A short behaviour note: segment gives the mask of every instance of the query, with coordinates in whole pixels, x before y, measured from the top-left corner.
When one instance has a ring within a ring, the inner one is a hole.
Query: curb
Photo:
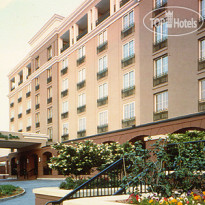
[[[19,188],[23,189],[23,192],[19,194],[12,196],[0,199],[0,202],[9,200],[15,198],[19,197],[25,194],[26,193],[25,189],[21,188],[21,187]]]

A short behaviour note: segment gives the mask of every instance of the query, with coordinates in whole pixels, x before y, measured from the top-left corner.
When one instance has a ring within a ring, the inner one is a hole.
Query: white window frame
[[[18,108],[18,113],[21,114],[22,114],[23,108],[21,104]]]
[[[30,92],[31,92],[31,85],[30,83],[27,87],[27,93]]]
[[[18,98],[22,98],[22,90],[18,92]]]
[[[32,124],[31,117],[27,118],[27,127],[31,126]]]
[[[123,59],[125,59],[131,57],[135,54],[135,42],[133,38],[132,40],[131,40],[128,42],[124,44],[123,43],[122,49],[123,55]],[[133,42],[133,51],[134,52],[130,53],[131,49],[130,51],[130,46],[131,44],[129,43]],[[125,46],[128,45],[127,55],[125,55],[126,51],[125,53]]]
[[[47,69],[47,78],[48,78],[52,76],[52,67],[51,67]]]
[[[86,129],[86,118],[84,117],[82,118],[80,118],[78,124],[78,131],[85,131]]]
[[[135,84],[135,74],[134,70],[132,70],[128,72],[123,75],[123,89],[126,89],[134,86]],[[130,80],[130,73],[133,73],[133,81]],[[128,82],[126,87],[125,79],[126,81],[125,77],[126,79],[126,75],[128,75],[128,79],[127,83]]]
[[[199,100],[201,101],[205,101],[205,89],[203,91],[202,88],[202,83],[204,83],[205,84],[205,79],[201,79],[199,82]],[[205,87],[205,85],[203,86]],[[203,93],[204,91],[204,95]],[[204,96],[204,97],[203,98],[203,96]]]
[[[27,103],[27,110],[31,109],[31,100],[28,100]]]
[[[104,110],[106,111],[99,112],[99,120],[98,125],[101,126],[108,125],[108,110]]]
[[[40,94],[37,94],[35,98],[35,102],[37,104],[35,105],[40,104]]]
[[[98,40],[98,44],[99,46],[102,45],[107,42],[107,30],[102,31],[99,35]]]
[[[62,84],[62,91],[64,91],[68,89],[68,78],[64,78],[66,79],[63,79]]]
[[[38,112],[37,114],[36,112],[35,119],[36,123],[39,123],[40,121],[40,112]]]
[[[15,114],[13,109],[11,112],[11,118],[14,118]]]
[[[127,120],[131,119],[135,117],[135,102],[134,101],[123,105],[123,120]],[[130,106],[129,107],[128,113],[129,111],[128,117],[125,118],[125,114],[126,116],[125,112],[126,106]],[[132,103],[134,105],[133,114],[132,116],[131,114],[131,107]]]
[[[19,121],[18,126],[18,130],[23,130],[23,122],[21,121]]]
[[[133,24],[134,26],[134,10],[129,11],[126,15],[123,16],[122,20],[123,30],[125,30],[132,26]],[[131,13],[133,13],[133,22],[131,21],[130,16]],[[127,22],[128,22],[126,26],[125,19],[126,18],[128,18]]]
[[[205,18],[205,0],[200,0],[199,3],[199,10],[200,14],[203,19]],[[202,1],[204,5],[204,8],[202,8]]]
[[[168,90],[158,93],[157,92],[154,96],[155,100],[155,112],[158,113],[165,111],[168,111]],[[157,102],[157,97],[160,95],[162,95],[162,102],[159,103],[163,104],[160,106],[162,107],[160,110],[158,106],[159,102]],[[163,94],[164,94],[167,93],[167,100],[164,100],[164,98]]]
[[[62,135],[66,135],[69,134],[69,124],[67,123],[63,123],[62,128]]]
[[[163,55],[165,56],[162,56],[154,60],[154,76],[157,77],[163,76],[163,75],[168,73],[168,61],[168,55]],[[161,61],[161,66],[158,70],[158,61]],[[165,64],[164,63],[165,57],[167,60],[167,64]],[[160,71],[158,74],[159,69]],[[166,65],[167,65],[166,67],[165,65]]]
[[[164,18],[164,21],[161,21],[155,25],[154,26],[154,42],[157,43],[161,42],[167,39],[168,37],[168,33],[167,20],[166,22]],[[159,27],[160,25],[160,32],[157,32],[157,27]],[[166,29],[166,33],[162,33],[164,32],[164,25]],[[160,37],[160,39],[158,39],[158,34]]]
[[[78,50],[78,57],[79,59],[85,56],[85,45],[81,46]]]
[[[105,55],[104,56],[98,59],[98,72],[100,72],[106,70],[107,70],[108,66],[108,57],[109,56]],[[102,68],[101,65],[101,61],[102,63]]]
[[[86,94],[84,93],[82,93],[78,95],[78,107],[80,107],[86,105]]]
[[[47,132],[48,137],[49,135],[49,139],[53,139],[53,128],[52,127],[48,127]]]
[[[52,118],[53,112],[52,106],[51,108],[50,106],[47,110],[47,119],[48,119]]]
[[[62,113],[64,113],[68,112],[68,101],[64,101],[63,103],[62,101]]]
[[[68,58],[66,58],[62,60],[62,69],[64,69],[68,67]]]
[[[106,83],[108,82],[104,83],[100,85],[99,84],[98,91],[98,99],[102,99],[108,96],[108,83]],[[101,92],[102,89],[102,94]]]
[[[83,82],[86,78],[86,69],[84,68],[78,71],[78,83]]]
[[[51,86],[47,88],[47,99],[51,98],[52,96],[52,86]]]

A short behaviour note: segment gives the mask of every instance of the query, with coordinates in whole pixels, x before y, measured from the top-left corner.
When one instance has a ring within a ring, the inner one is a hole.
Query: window
[[[99,99],[100,99],[104,98],[108,96],[108,85],[109,84],[105,83],[99,86]]]
[[[156,112],[160,112],[168,110],[168,91],[164,91],[166,92],[162,92],[160,93],[155,95],[155,110]]]
[[[200,97],[199,95],[200,99],[201,100],[205,100],[205,79],[204,79],[200,81]]]
[[[36,123],[39,123],[40,121],[40,113],[36,113]]]
[[[203,18],[205,17],[205,0],[200,0],[200,13]]]
[[[21,114],[22,114],[22,105],[18,107],[18,113]]]
[[[155,0],[155,8],[159,8],[164,5],[166,5],[164,4],[168,1],[166,0]]]
[[[123,21],[123,28],[126,29],[130,27],[134,24],[134,11],[131,11],[131,12],[124,16]]]
[[[27,93],[31,92],[31,85],[30,83],[27,87]]]
[[[30,100],[28,101],[27,102],[27,110],[31,109],[31,100]]]
[[[52,57],[52,46],[48,47],[47,50],[48,59],[49,61]]]
[[[36,105],[39,104],[40,104],[40,94],[36,95]]]
[[[104,112],[100,112],[99,115],[99,126],[107,125],[108,123],[108,111],[102,111]]]
[[[134,71],[131,71],[123,75],[123,87],[124,89],[134,86],[135,82],[134,77]]]
[[[123,119],[130,119],[135,117],[135,103],[133,102],[131,103],[125,104],[124,107],[124,115]]]
[[[160,22],[154,26],[155,39],[155,43],[161,42],[167,39],[168,33],[167,23],[168,22],[162,21]]]
[[[50,78],[52,75],[52,68],[48,68],[50,69],[47,69],[47,78]]]
[[[20,85],[23,81],[23,71],[20,71],[18,74],[19,78],[19,82],[18,85]]]
[[[108,65],[107,67],[107,55],[99,59],[98,70],[99,72],[107,69]]]
[[[39,77],[35,78],[35,86],[38,86],[39,84]]]
[[[99,33],[99,45],[101,45],[107,42],[107,31],[103,31],[100,35]]]
[[[18,96],[18,98],[22,98],[22,91],[19,91]]]
[[[14,125],[11,125],[11,132],[12,132],[16,131],[14,129]]]
[[[168,56],[164,56],[162,57],[161,57],[155,60],[155,76],[158,77],[163,76],[163,75],[168,73]]]
[[[12,110],[11,113],[11,118],[14,118],[14,110]]]
[[[64,91],[68,89],[68,79],[67,78],[63,80],[62,83],[62,91]]]
[[[62,133],[63,135],[67,135],[69,133],[68,130],[68,123],[64,123],[62,129]]]
[[[85,80],[85,68],[81,69],[78,73],[78,82],[81,82]]]
[[[66,101],[62,103],[62,113],[64,113],[68,112],[68,101]]]
[[[47,117],[48,119],[52,118],[52,108],[48,108],[47,113]]]
[[[125,59],[130,57],[134,55],[134,40],[130,41],[130,42],[125,44],[124,46],[123,44],[123,58]]]
[[[79,95],[78,98],[78,107],[84,106],[86,103],[86,97],[85,93],[83,93]]]
[[[21,120],[18,124],[18,130],[21,131],[22,131],[23,128],[23,124]]]
[[[204,39],[200,41],[200,58],[201,60],[205,60],[205,39]]]
[[[31,117],[27,118],[27,127],[30,127],[31,125]]]
[[[47,99],[51,98],[52,96],[52,86],[48,88],[47,91]]]
[[[15,89],[15,77],[13,77],[10,81],[10,85],[11,91]]]
[[[53,131],[52,127],[49,127],[47,131],[47,133],[49,137],[50,140],[52,140],[53,136]]]
[[[68,58],[65,58],[62,62],[62,69],[69,67],[68,66]]]
[[[78,58],[81,58],[85,56],[85,46],[81,46],[83,47],[79,48],[78,53]]]
[[[35,58],[35,66],[36,70],[40,67],[39,56]]]
[[[79,119],[79,131],[85,131],[86,129],[86,118],[83,118]]]

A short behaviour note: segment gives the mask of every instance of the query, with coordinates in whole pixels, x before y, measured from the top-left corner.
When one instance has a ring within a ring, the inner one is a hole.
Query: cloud
[[[0,0],[0,9],[3,9],[7,7],[10,3],[16,1],[14,0]]]

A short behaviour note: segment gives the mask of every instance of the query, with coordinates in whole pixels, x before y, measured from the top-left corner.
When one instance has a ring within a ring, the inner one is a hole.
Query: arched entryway
[[[173,134],[182,134],[187,132],[188,131],[205,131],[205,129],[197,127],[184,127],[186,128],[182,128],[177,130],[172,133]]]
[[[11,164],[10,162],[11,166],[11,175],[17,175],[17,161],[16,157],[13,157],[11,160]]]
[[[146,148],[146,144],[144,140],[145,137],[148,137],[145,135],[140,135],[142,136],[137,136],[129,140],[130,143],[134,145],[136,141],[140,141],[141,142],[144,149]]]
[[[34,178],[35,176],[35,179],[38,175],[38,155],[36,154],[32,154],[34,155],[29,156],[29,161],[28,176],[30,178]]]
[[[52,158],[52,153],[50,152],[46,152],[44,153],[43,154],[43,175],[52,175],[52,170],[53,169],[49,168],[48,164],[50,160],[51,156]]]
[[[19,161],[20,165],[20,177],[22,177],[22,175],[25,179],[27,176],[27,157],[25,156],[21,156],[20,159],[20,163]]]

